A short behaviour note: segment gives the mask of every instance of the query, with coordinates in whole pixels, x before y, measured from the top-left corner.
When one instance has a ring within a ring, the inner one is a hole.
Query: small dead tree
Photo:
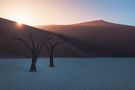
[[[60,44],[65,42],[66,41],[62,40],[59,36],[56,41],[53,43],[49,43],[49,41],[46,45],[46,47],[47,47],[50,54],[49,56],[50,58],[49,63],[49,67],[55,67],[54,62],[54,51],[56,47]]]
[[[12,38],[16,40],[17,40],[23,43],[30,52],[31,54],[32,60],[30,68],[30,72],[36,72],[36,64],[38,57],[39,56],[41,51],[43,47],[47,42],[48,41],[51,39],[52,39],[52,37],[44,38],[41,39],[43,40],[38,40],[38,41],[33,37],[35,36],[32,36],[31,30],[28,29],[30,28],[23,27],[25,31],[26,29],[28,32],[27,33],[29,34],[26,35],[26,39],[24,39],[17,37]]]
[[[51,37],[46,39],[42,41],[42,39],[36,46],[36,43],[32,36],[30,35],[27,37],[30,39],[32,44],[31,45],[33,46],[31,46],[24,40],[19,38],[15,38],[13,39],[18,40],[22,42],[23,44],[24,42],[24,44],[31,53],[32,59],[31,67],[30,68],[30,72],[36,72],[36,65],[37,59],[44,45],[47,41],[51,39]]]

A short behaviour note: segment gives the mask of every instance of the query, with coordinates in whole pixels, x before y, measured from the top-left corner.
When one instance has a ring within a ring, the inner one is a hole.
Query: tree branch
[[[47,41],[53,38],[51,37],[49,38],[44,40],[41,44],[42,45],[40,45],[36,48],[38,48],[38,55],[40,53],[42,48]]]
[[[55,47],[59,44],[61,43],[65,43],[65,41],[60,38],[59,37],[53,46],[54,47]]]
[[[51,45],[48,46],[48,43],[47,42],[46,46],[49,52],[50,48],[49,46]]]
[[[31,53],[32,51],[32,50],[25,40],[17,38],[13,38],[13,39],[23,42],[26,47],[30,50]]]
[[[32,43],[32,48],[34,49],[32,49],[35,54],[36,52],[35,42],[32,36],[31,35],[27,36],[29,37]]]

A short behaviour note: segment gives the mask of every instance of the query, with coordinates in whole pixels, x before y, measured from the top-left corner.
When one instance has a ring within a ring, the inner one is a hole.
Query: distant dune
[[[40,42],[40,40],[43,40],[49,37],[53,37],[54,39],[57,38],[57,35],[55,35],[50,32],[36,28],[26,25],[23,24],[22,26],[17,26],[17,24],[16,22],[1,18],[0,19],[0,57],[30,57],[31,55],[31,54],[22,42],[16,40],[13,38],[20,38],[24,39],[31,47],[31,42],[27,37],[29,34],[30,32],[32,36],[33,36],[35,41],[36,41],[36,43]],[[58,57],[81,57],[86,56],[85,53],[84,53],[72,45],[67,42],[65,43],[64,43],[60,45],[56,48],[55,53],[54,55]],[[44,57],[48,57],[49,55],[49,53],[45,45],[44,48],[43,48],[40,56]],[[51,42],[53,42],[52,40]]]
[[[51,25],[45,26],[47,25],[37,26],[37,27],[41,29],[48,30],[46,31],[52,32],[63,37],[65,39],[71,44],[76,47],[80,50],[86,53],[89,57],[93,56],[97,57],[98,56],[104,57],[108,56],[117,57],[130,57],[135,56],[135,26],[131,26],[118,24],[112,23],[102,20],[95,20],[97,21],[79,23],[70,25]]]

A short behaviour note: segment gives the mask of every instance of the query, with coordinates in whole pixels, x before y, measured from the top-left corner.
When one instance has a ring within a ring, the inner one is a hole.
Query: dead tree
[[[13,38],[16,40],[18,40],[22,42],[27,48],[31,53],[32,61],[30,69],[30,72],[36,72],[36,65],[37,59],[44,45],[47,41],[51,39],[51,37],[44,40],[41,40],[37,45],[36,43],[32,36],[30,34],[28,37],[31,41],[31,46],[27,43],[28,42],[23,39],[17,38]]]
[[[30,52],[31,54],[32,60],[30,68],[30,72],[36,72],[36,64],[38,57],[39,56],[41,51],[43,47],[47,42],[48,41],[51,39],[52,39],[52,37],[44,38],[46,39],[42,38],[42,39],[37,41],[36,39],[37,37],[35,39],[33,35],[32,37],[32,33],[31,30],[27,27],[23,26],[23,28],[22,26],[23,30],[27,30],[27,35],[25,35],[26,37],[26,39],[24,39],[17,37],[12,38],[19,41],[20,41],[25,45]]]
[[[56,38],[58,39],[53,43],[49,43],[49,41],[46,45],[48,49],[49,53],[50,60],[49,61],[49,67],[55,67],[54,62],[54,51],[57,46],[58,45],[65,42],[65,41],[60,38]]]

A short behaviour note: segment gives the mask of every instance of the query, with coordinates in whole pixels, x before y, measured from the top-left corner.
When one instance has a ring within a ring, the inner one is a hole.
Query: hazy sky
[[[27,24],[32,25],[38,25],[57,24],[70,24],[85,21],[89,21],[101,19],[117,23],[127,24],[131,25],[135,25],[135,0],[0,0],[0,17],[1,17],[17,21]]]

